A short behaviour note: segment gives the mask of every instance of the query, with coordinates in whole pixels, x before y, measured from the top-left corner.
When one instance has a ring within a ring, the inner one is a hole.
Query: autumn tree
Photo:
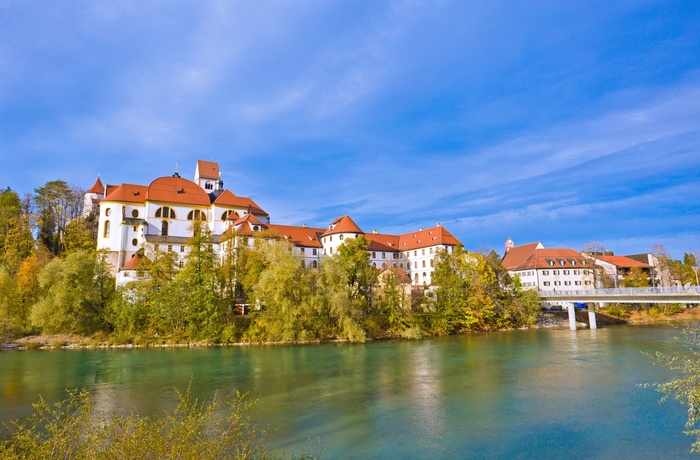
[[[64,181],[60,180],[48,181],[44,186],[35,189],[33,200],[35,219],[39,229],[38,233],[39,241],[57,256],[64,250],[64,239],[67,225],[72,220],[81,215],[83,203],[83,190],[69,185]]]
[[[31,231],[31,223],[30,216],[26,213],[19,196],[8,188],[0,193],[0,265],[4,265],[8,270],[11,275],[15,274],[21,263],[25,258],[29,256],[34,248],[35,244]]]
[[[632,267],[629,272],[625,278],[622,282],[623,287],[631,288],[640,287],[649,287],[650,285],[648,274],[643,270],[639,267]]]

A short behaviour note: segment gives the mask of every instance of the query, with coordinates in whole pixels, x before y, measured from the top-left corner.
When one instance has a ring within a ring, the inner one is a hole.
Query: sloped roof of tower
[[[423,229],[418,231],[405,234],[399,237],[399,250],[409,250],[439,245],[445,245],[452,246],[461,245],[461,242],[442,226],[432,227],[433,228]]]
[[[297,247],[304,247],[321,248],[322,246],[319,236],[325,231],[321,228],[304,227],[270,224],[267,226],[269,230],[278,234]]]
[[[323,234],[323,236],[341,233],[347,233],[364,234],[364,233],[351,218],[347,215],[335,219],[330,225],[328,229]]]
[[[147,197],[148,187],[140,185],[128,184],[122,184],[111,190],[108,185],[108,193],[103,201],[132,202],[141,203],[145,202]]]
[[[233,206],[241,208],[246,208],[250,206],[250,213],[260,216],[265,216],[269,215],[251,199],[246,197],[240,197],[235,195],[226,188],[212,203],[221,206]]]
[[[509,270],[512,270],[517,268],[538,249],[544,249],[540,242],[534,242],[523,245],[515,246],[507,251],[502,261],[502,266]]]
[[[105,188],[103,184],[98,176],[95,182],[90,189],[88,189],[86,193],[94,193],[102,195],[105,191]]]
[[[236,220],[233,224],[235,226],[247,222],[251,224],[265,226],[263,227],[268,227],[264,224],[256,217],[252,213],[248,213],[241,217]]]
[[[147,200],[166,203],[186,204],[206,206],[210,206],[210,200],[208,195],[200,186],[193,182],[180,177],[172,177],[166,176],[154,180],[148,187]]]
[[[220,179],[220,171],[218,163],[213,161],[197,160],[197,171],[195,175],[201,178],[214,179]]]

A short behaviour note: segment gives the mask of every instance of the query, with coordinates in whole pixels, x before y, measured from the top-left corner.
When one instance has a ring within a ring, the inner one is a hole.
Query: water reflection
[[[288,347],[237,347],[208,349],[39,351],[0,353],[0,396],[3,422],[26,415],[40,393],[50,402],[65,398],[65,388],[87,387],[94,395],[97,413],[125,412],[135,408],[142,414],[158,413],[177,404],[176,388],[183,390],[191,383],[194,397],[210,398],[216,390],[223,396],[239,390],[259,400],[254,419],[273,428],[272,447],[295,454],[320,437],[325,457],[422,458],[529,458],[533,457],[612,458],[688,458],[689,440],[683,436],[684,409],[678,405],[659,406],[655,392],[638,388],[638,383],[660,380],[666,374],[639,352],[669,349],[678,331],[664,327],[585,330],[516,331],[417,341],[373,343],[361,345],[335,344]]]

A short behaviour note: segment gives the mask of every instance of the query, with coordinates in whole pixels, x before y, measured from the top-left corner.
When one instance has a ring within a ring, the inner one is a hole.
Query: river
[[[198,348],[25,351],[0,353],[0,421],[7,422],[27,415],[40,394],[50,402],[66,398],[65,388],[85,387],[93,393],[98,412],[122,412],[134,407],[141,414],[158,413],[177,402],[174,388],[185,389],[190,381],[195,396],[209,398],[217,391],[224,395],[239,390],[258,400],[253,418],[271,428],[269,448],[292,455],[316,444],[321,445],[323,458],[632,458],[636,459],[693,458],[689,453],[691,438],[682,434],[686,408],[673,401],[660,405],[657,391],[637,386],[669,377],[667,369],[653,365],[641,352],[668,351],[676,347],[672,338],[681,332],[669,326],[628,326],[586,330],[539,330],[473,334],[416,341],[396,341],[359,344]]]

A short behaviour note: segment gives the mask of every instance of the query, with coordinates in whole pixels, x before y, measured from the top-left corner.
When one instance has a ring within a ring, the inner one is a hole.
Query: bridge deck
[[[544,301],[569,301],[615,303],[700,303],[700,287],[696,286],[675,286],[673,287],[651,288],[625,288],[581,290],[547,291],[538,291],[538,293]]]

